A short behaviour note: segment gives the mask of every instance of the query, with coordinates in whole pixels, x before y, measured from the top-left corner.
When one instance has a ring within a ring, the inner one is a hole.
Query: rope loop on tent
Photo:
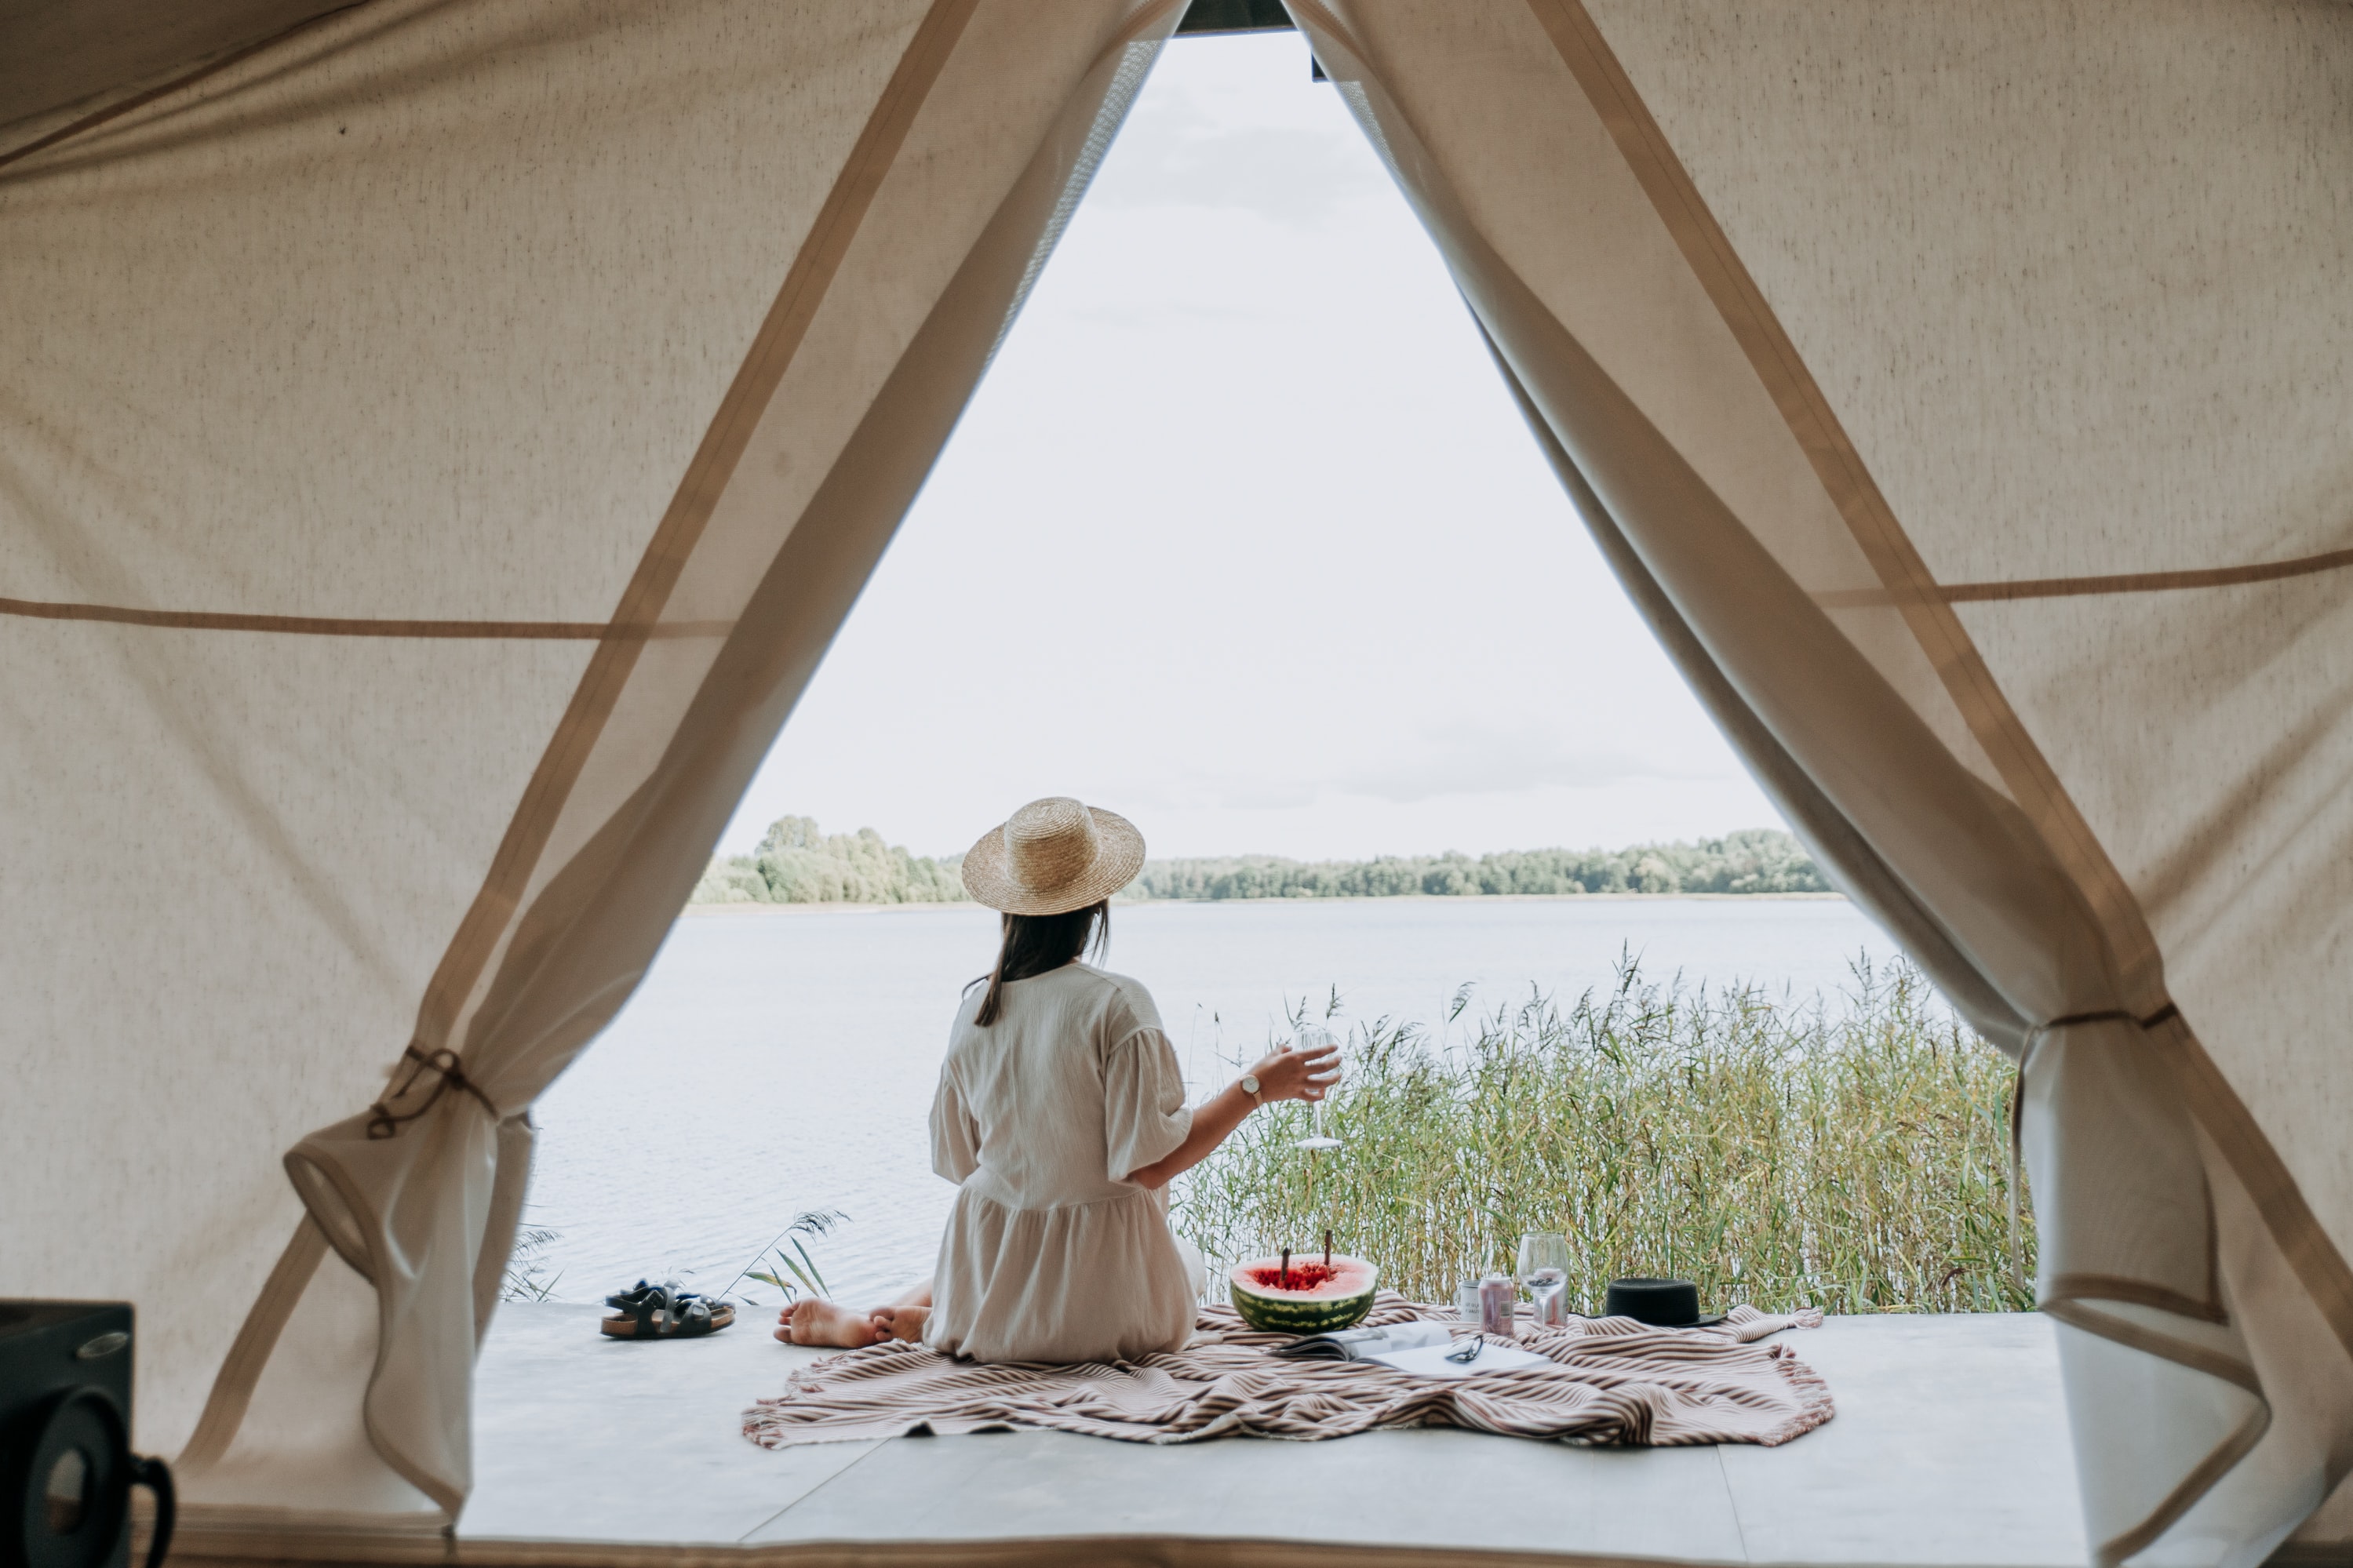
[[[395,1137],[402,1126],[425,1115],[453,1087],[471,1095],[496,1122],[501,1113],[486,1094],[467,1077],[458,1052],[446,1047],[427,1053],[412,1042],[403,1052],[403,1059],[418,1064],[400,1084],[371,1105],[365,1135],[373,1141]],[[424,1101],[406,1113],[395,1113],[389,1104],[404,1097],[415,1085],[418,1078],[428,1069],[439,1076]]]

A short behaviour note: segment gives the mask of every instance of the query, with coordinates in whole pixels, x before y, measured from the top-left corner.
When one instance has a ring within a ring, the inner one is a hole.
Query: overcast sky
[[[828,832],[870,826],[922,854],[959,850],[1028,798],[1068,793],[1133,816],[1155,856],[1261,852],[1312,858],[1622,844],[1779,823],[1622,597],[1523,426],[1435,252],[1329,86],[1311,83],[1304,43],[1289,33],[1171,43],[932,478],[732,823],[722,847],[748,850],[777,815],[813,815]]]

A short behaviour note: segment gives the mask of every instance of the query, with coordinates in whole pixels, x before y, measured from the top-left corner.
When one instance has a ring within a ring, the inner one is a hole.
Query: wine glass
[[[1535,1318],[1539,1326],[1559,1326],[1565,1322],[1565,1314],[1558,1305],[1566,1289],[1569,1258],[1567,1237],[1560,1233],[1524,1233],[1518,1247],[1517,1273],[1535,1306]]]
[[[1304,1052],[1337,1047],[1342,1042],[1333,1031],[1320,1024],[1302,1024],[1296,1031],[1293,1047]],[[1343,1146],[1341,1141],[1326,1135],[1324,1128],[1324,1104],[1320,1099],[1313,1102],[1313,1136],[1297,1140],[1295,1146],[1313,1152],[1335,1149]]]

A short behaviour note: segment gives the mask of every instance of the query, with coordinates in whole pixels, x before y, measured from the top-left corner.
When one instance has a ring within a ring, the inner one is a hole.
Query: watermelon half
[[[1231,1301],[1245,1321],[1257,1330],[1303,1335],[1333,1331],[1352,1326],[1366,1315],[1374,1302],[1377,1271],[1375,1264],[1335,1254],[1327,1266],[1319,1256],[1290,1262],[1286,1286],[1279,1256],[1244,1261],[1229,1271]]]

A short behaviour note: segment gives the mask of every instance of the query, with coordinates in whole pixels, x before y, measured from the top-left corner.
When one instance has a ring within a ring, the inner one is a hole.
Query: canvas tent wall
[[[469,1488],[467,1376],[522,1194],[532,1100],[628,994],[760,757],[930,464],[1177,9],[1176,4],[617,5],[385,0],[332,13],[112,112],[79,105],[20,132],[0,200],[9,368],[6,498],[9,865],[23,911],[8,944],[14,1143],[30,1153],[7,1235],[8,1289],[130,1297],[145,1312],[142,1440],[177,1449],[208,1517],[298,1500],[312,1517],[438,1522]]]
[[[0,813],[7,1138],[23,1176],[0,1223],[0,1292],[127,1296],[142,1305],[141,1440],[185,1452],[206,1541],[344,1527],[351,1555],[463,1502],[469,1375],[528,1172],[528,1105],[620,1004],[954,421],[1169,28],[1176,0],[909,0],[855,7],[743,0],[386,0],[209,11],[119,3],[10,13],[0,47]],[[2353,1168],[2344,1150],[2353,882],[2353,544],[2346,435],[2353,426],[2353,11],[2338,4],[1943,6],[1813,0],[1764,8],[1613,0],[1291,0],[1289,11],[1439,243],[1533,428],[1638,605],[1816,853],[2027,1072],[2026,1147],[2094,1539],[2116,1561],[2253,1562],[2323,1502],[2353,1461]]]

